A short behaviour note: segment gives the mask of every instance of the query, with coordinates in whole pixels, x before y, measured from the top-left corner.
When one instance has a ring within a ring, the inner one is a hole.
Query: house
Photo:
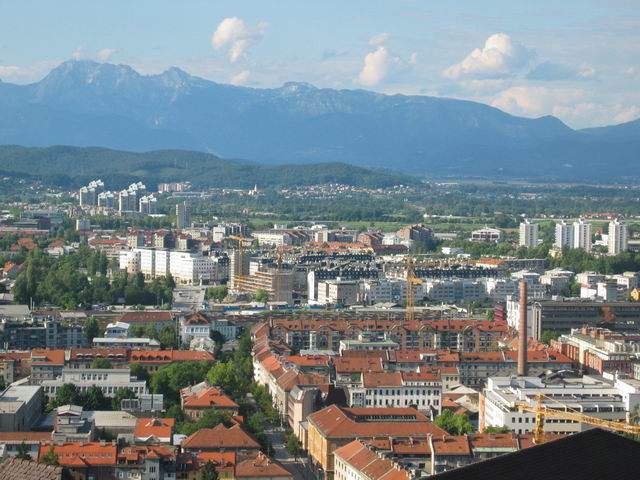
[[[261,452],[258,452],[256,456],[251,456],[243,460],[238,462],[235,468],[235,473],[234,478],[238,480],[289,480],[293,478],[293,475],[281,465]]]
[[[237,424],[227,428],[222,423],[211,429],[203,429],[199,430],[183,440],[181,446],[184,451],[198,452],[209,451],[226,451],[245,452],[256,451],[261,448],[260,444]]]
[[[137,444],[172,444],[173,429],[175,425],[175,418],[138,418],[134,432],[134,442]]]
[[[214,410],[223,412],[233,416],[238,415],[239,406],[228,396],[224,394],[221,388],[206,386],[195,391],[189,388],[181,390],[181,407],[184,415],[193,420],[197,420],[203,416],[207,411]]]
[[[334,451],[339,448],[349,443],[355,438],[368,439],[384,437],[390,438],[403,437],[423,438],[432,435],[446,435],[445,431],[429,421],[428,417],[413,408],[346,408],[332,405],[312,414],[308,418],[308,452],[311,466],[320,474],[324,473],[326,480],[334,480]]]
[[[110,338],[125,338],[129,336],[129,331],[131,323],[117,322],[109,323],[105,330],[105,337]]]
[[[40,449],[40,457],[47,454],[51,449],[55,453],[58,463],[65,471],[69,472],[70,476],[76,480],[87,480],[91,479],[100,480],[109,480],[113,479],[114,470],[117,463],[117,448],[115,443],[108,443],[102,442],[76,443],[65,443],[57,444],[50,442],[42,442]]]
[[[18,454],[18,450],[23,443],[26,447],[28,453],[34,461],[38,460],[40,445],[41,442],[51,440],[51,432],[0,432],[0,458],[14,457]]]
[[[356,479],[369,479],[373,478],[383,480],[410,480],[410,476],[408,471],[404,470],[391,460],[380,456],[366,445],[359,440],[355,440],[339,448],[334,452],[335,460],[335,477],[337,480]]]
[[[115,467],[114,478],[121,479],[154,480],[166,480],[175,478],[177,453],[176,448],[168,446],[139,446],[127,446],[120,449],[117,455],[117,464]]]

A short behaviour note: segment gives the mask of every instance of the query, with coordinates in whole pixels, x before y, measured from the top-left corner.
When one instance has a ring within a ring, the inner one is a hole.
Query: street
[[[280,427],[276,427],[265,430],[268,439],[275,451],[275,459],[279,462],[293,475],[295,480],[306,480],[314,478],[314,475],[308,465],[306,457],[299,457],[296,462],[286,449],[284,431],[284,429]]]

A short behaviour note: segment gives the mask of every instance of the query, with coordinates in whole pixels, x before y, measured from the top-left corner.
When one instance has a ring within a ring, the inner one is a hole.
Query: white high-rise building
[[[528,248],[535,248],[538,244],[538,224],[532,224],[527,218],[524,222],[520,223],[519,240],[519,245]]]
[[[608,240],[608,255],[617,255],[627,250],[628,248],[628,226],[622,221],[617,219],[609,223]]]
[[[588,252],[591,250],[592,242],[592,227],[590,223],[585,223],[583,219],[581,219],[573,224],[574,228],[573,238],[574,242],[574,248],[579,248],[584,250]]]
[[[569,248],[574,248],[574,226],[563,221],[560,223],[555,225],[555,240],[554,247],[561,249],[566,247]]]
[[[183,229],[191,225],[191,205],[187,202],[186,202],[176,204],[176,225],[177,229]]]

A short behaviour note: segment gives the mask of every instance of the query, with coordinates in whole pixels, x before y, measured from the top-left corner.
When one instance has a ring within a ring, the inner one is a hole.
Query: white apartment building
[[[317,302],[320,304],[331,304],[352,305],[358,303],[359,297],[360,282],[356,280],[343,280],[338,278],[334,280],[326,280],[318,283],[318,289]]]
[[[181,203],[176,204],[176,228],[180,230],[189,227],[191,224],[191,207],[190,203],[185,201]]]
[[[556,224],[555,229],[555,238],[554,247],[561,249],[565,247],[570,248],[574,248],[574,224],[567,224],[564,220],[560,223]]]
[[[520,223],[519,230],[519,245],[528,248],[535,248],[538,244],[538,224],[531,223],[527,218],[524,222]]]
[[[375,280],[360,280],[360,299],[363,303],[372,304],[390,302],[402,302],[406,301],[407,295],[407,281],[404,279],[377,279]],[[423,299],[426,295],[426,284],[417,284],[413,286],[415,299]]]
[[[544,405],[550,408],[562,410],[568,408],[578,411],[590,416],[613,421],[626,421],[628,412],[636,405],[640,403],[640,392],[635,381],[627,380],[608,381],[601,377],[592,376],[574,377],[563,377],[559,374],[545,377],[490,377],[483,393],[484,399],[479,403],[484,406],[480,412],[480,428],[493,427],[506,427],[516,433],[524,433],[533,432],[535,425],[535,414],[518,410],[518,405],[522,403],[533,407],[537,404],[536,396],[539,392],[545,395]],[[576,433],[593,427],[568,420],[548,418],[545,422],[544,430],[548,433],[567,434]]]
[[[573,248],[577,248],[582,249],[588,252],[591,250],[592,244],[592,227],[590,223],[585,223],[583,219],[581,219],[573,224],[574,228],[573,239],[574,241]]]
[[[460,301],[468,301],[483,300],[486,296],[486,291],[485,284],[479,281],[463,279],[452,279],[450,280],[432,280],[425,282],[425,295],[431,301],[448,303],[452,303]]]
[[[560,269],[559,267],[545,272],[539,279],[540,283],[548,288],[550,294],[555,294],[560,293],[568,287],[574,275],[573,272]]]
[[[87,368],[79,369],[63,368],[62,375],[53,380],[43,380],[42,385],[45,395],[50,398],[55,396],[59,388],[66,384],[73,384],[81,392],[87,392],[93,385],[101,389],[105,397],[112,398],[120,388],[130,388],[138,397],[142,394],[148,393],[145,381],[131,377],[129,368],[107,369],[93,369]]]
[[[622,253],[628,249],[628,227],[626,223],[617,219],[609,223],[608,238],[608,254],[613,256]]]
[[[439,376],[430,372],[418,371],[414,372],[363,372],[360,385],[348,387],[348,399],[350,407],[414,407],[420,410],[433,411],[436,415],[441,411],[442,393],[442,383]]]
[[[133,248],[131,251],[121,252],[120,259],[120,268],[131,274],[141,272],[148,279],[154,279],[160,277],[165,277],[170,273],[177,283],[187,285],[209,284],[219,278],[220,272],[219,264],[213,259],[200,253],[165,249],[147,248]]]
[[[477,230],[472,231],[470,240],[475,241],[498,242],[502,240],[503,236],[503,232],[498,229],[487,227],[485,226],[484,228]]]

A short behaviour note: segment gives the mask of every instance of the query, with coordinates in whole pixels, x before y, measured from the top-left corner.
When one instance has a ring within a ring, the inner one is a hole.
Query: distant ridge
[[[38,83],[21,86],[0,82],[0,143],[33,146],[67,145],[104,147],[132,151],[183,149],[214,153],[222,158],[239,158],[262,163],[294,163],[339,162],[425,174],[460,176],[570,178],[583,180],[626,178],[630,163],[637,161],[640,144],[640,120],[615,126],[575,131],[552,116],[530,119],[510,115],[490,106],[468,101],[422,96],[385,95],[361,90],[320,89],[305,83],[290,82],[279,88],[257,89],[220,84],[192,76],[175,67],[157,75],[143,76],[128,66],[72,60],[62,63]]]
[[[40,147],[0,146],[0,174],[33,177],[61,186],[77,187],[98,176],[113,188],[121,188],[133,181],[142,180],[152,185],[162,182],[179,181],[190,181],[198,187],[248,188],[257,184],[261,187],[286,187],[333,183],[372,188],[387,187],[402,184],[418,184],[417,180],[405,175],[389,172],[372,170],[337,162],[302,165],[262,165],[222,159],[208,153],[179,150],[163,150],[148,152],[128,152],[95,147],[88,148],[67,146]]]

